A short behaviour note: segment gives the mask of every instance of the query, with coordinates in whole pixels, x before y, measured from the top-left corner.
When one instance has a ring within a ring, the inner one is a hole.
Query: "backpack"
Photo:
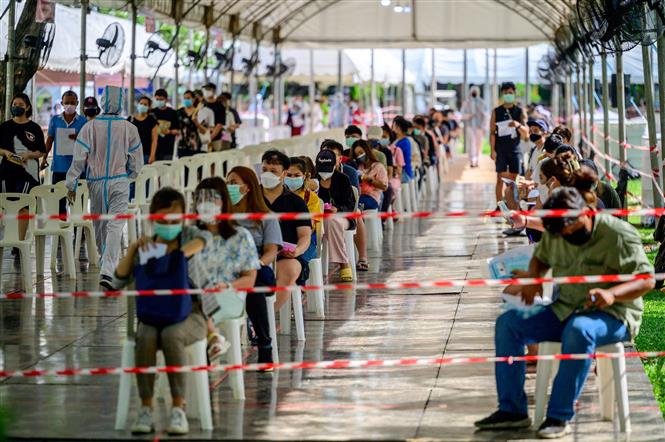
[[[186,259],[182,251],[177,250],[158,258],[153,258],[143,265],[136,266],[134,271],[136,290],[181,289],[190,289],[189,285]],[[158,327],[164,327],[184,321],[192,311],[192,295],[142,296],[136,296],[136,311],[138,320],[147,325]]]

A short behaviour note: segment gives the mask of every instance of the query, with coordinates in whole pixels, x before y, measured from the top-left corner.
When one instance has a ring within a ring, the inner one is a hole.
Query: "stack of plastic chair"
[[[19,225],[20,221],[15,217],[21,209],[27,208],[29,214],[36,214],[36,201],[34,196],[20,193],[0,193],[0,213],[4,216],[0,221],[0,227],[4,227],[4,234],[0,242],[0,282],[2,274],[3,250],[5,248],[15,247],[20,251],[21,271],[24,291],[29,294],[34,292],[32,275],[31,250],[34,240],[35,219],[31,217],[28,221],[28,227],[24,240],[19,239]]]
[[[85,232],[86,246],[88,257],[89,265],[95,267],[99,267],[99,254],[97,249],[95,232],[92,220],[88,219],[82,219],[81,216],[90,214],[89,207],[89,192],[86,180],[79,180],[77,184],[74,204],[70,205],[70,214],[72,217],[72,223],[75,229],[75,235],[74,258],[78,260],[82,239],[83,232]]]
[[[164,187],[177,187],[180,183],[179,173],[178,169],[173,161],[156,161],[149,165],[149,166],[157,169],[159,178],[159,183],[158,188],[160,189]]]
[[[56,253],[58,241],[60,241],[63,253],[64,272],[71,279],[76,279],[76,271],[74,257],[74,228],[71,221],[58,219],[60,208],[60,201],[67,198],[68,191],[63,182],[56,185],[41,185],[33,188],[29,194],[35,198],[37,205],[37,214],[57,218],[53,219],[39,219],[35,224],[34,234],[36,245],[37,275],[43,275],[44,268],[46,237],[52,236],[52,254]],[[55,260],[51,260],[51,268],[55,271]]]

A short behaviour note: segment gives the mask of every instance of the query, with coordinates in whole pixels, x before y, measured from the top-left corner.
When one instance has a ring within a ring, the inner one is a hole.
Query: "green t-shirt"
[[[614,274],[636,274],[653,273],[654,269],[647,258],[638,233],[630,224],[609,215],[599,214],[595,216],[591,240],[582,246],[571,245],[561,237],[545,232],[536,248],[534,256],[550,268],[554,277],[567,276]],[[560,298],[550,306],[561,322],[575,312],[583,311],[588,291],[593,288],[609,288],[617,283],[588,283],[586,284],[561,284],[560,289]],[[628,328],[633,338],[638,334],[643,312],[643,300],[639,298],[633,301],[621,303],[617,302],[603,310],[623,322]]]

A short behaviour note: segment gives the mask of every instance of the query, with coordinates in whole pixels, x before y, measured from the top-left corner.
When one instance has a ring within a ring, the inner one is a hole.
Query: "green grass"
[[[638,351],[661,351],[665,349],[665,295],[656,289],[644,296],[644,313],[640,332],[635,341]],[[665,417],[665,358],[654,358],[643,361],[644,369],[651,382],[655,398],[659,404],[661,412]],[[636,226],[643,242],[647,247],[647,255],[651,262],[654,262],[657,252],[656,242],[653,238],[653,228],[644,228]]]

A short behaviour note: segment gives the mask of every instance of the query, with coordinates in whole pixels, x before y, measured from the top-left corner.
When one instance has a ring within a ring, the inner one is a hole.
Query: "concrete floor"
[[[372,369],[287,371],[270,374],[245,373],[247,400],[234,402],[228,383],[213,373],[214,432],[200,432],[197,421],[190,420],[191,434],[173,439],[333,440],[529,440],[535,437],[533,431],[474,433],[473,422],[496,409],[492,364],[471,365]],[[306,320],[306,342],[300,344],[290,336],[280,337],[281,361],[412,357],[416,356],[493,355],[493,323],[500,310],[497,289],[467,287],[383,292],[332,292],[327,298],[326,320]],[[71,300],[0,301],[0,365],[6,369],[120,366],[120,344],[126,328],[124,300],[75,299]],[[418,220],[399,223],[392,234],[387,234],[382,256],[370,259],[371,271],[361,275],[361,282],[388,282],[481,277],[484,260],[525,240],[501,238],[502,224],[479,218]],[[118,380],[115,376],[11,379],[0,381],[0,405],[11,412],[9,435],[12,439],[109,440],[133,439],[130,433],[113,431]],[[664,422],[639,359],[628,360],[632,426],[631,440],[665,440]],[[484,175],[479,184],[465,178],[463,183],[447,183],[439,195],[427,197],[426,208],[486,210],[493,198],[493,186]],[[579,412],[568,440],[625,440],[612,423],[600,421],[595,376],[591,375],[579,404]],[[49,273],[38,285],[38,290],[96,289],[96,276],[83,268],[77,281],[65,281]],[[5,250],[2,292],[18,288],[18,270]],[[165,427],[167,405],[159,402],[159,430]],[[451,172],[463,176],[464,161],[456,161]],[[528,376],[527,393],[533,395],[534,375]],[[247,349],[247,361],[255,362],[256,354]],[[158,431],[159,440],[168,436]]]

